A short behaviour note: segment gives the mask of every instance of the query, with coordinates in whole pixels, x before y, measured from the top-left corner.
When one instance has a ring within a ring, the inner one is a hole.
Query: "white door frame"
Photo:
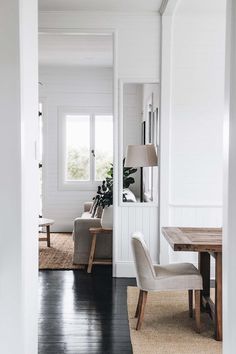
[[[236,305],[235,298],[236,286],[235,271],[236,263],[235,259],[236,249],[236,239],[235,235],[236,225],[236,186],[235,188],[236,175],[236,102],[235,98],[236,94],[236,69],[235,65],[236,61],[236,5],[235,0],[227,0],[227,17],[226,22],[227,26],[226,39],[226,79],[225,102],[224,138],[224,181],[223,236],[223,322],[223,354],[231,354],[236,345],[236,338],[235,334],[236,324]]]
[[[113,41],[113,166],[114,164],[113,173],[114,184],[113,193],[113,202],[114,206],[113,211],[113,251],[112,249],[113,257],[113,276],[115,276],[115,267],[117,256],[116,254],[119,237],[116,230],[117,230],[116,226],[118,218],[117,219],[118,193],[118,165],[119,161],[118,148],[118,133],[117,135],[119,125],[118,124],[118,63],[117,59],[118,51],[118,38],[117,40],[118,34],[116,29],[93,28],[95,29],[77,28],[66,29],[62,28],[53,28],[39,27],[39,34],[56,34],[60,35],[64,34],[69,35],[93,35],[112,35]]]

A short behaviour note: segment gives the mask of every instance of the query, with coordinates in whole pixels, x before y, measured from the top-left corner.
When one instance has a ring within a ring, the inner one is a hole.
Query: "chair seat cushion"
[[[173,263],[175,264],[164,265],[166,266],[155,265],[154,267],[156,275],[155,282],[155,290],[177,290],[198,289],[198,290],[202,289],[202,277],[199,271],[193,264],[189,263]]]

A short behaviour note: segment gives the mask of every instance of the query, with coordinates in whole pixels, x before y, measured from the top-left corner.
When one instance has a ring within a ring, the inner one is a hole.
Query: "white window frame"
[[[95,116],[104,115],[113,116],[112,109],[113,108],[109,109],[100,107],[58,107],[58,190],[94,190],[103,181],[95,181],[95,160],[92,156],[91,150],[95,150]],[[90,115],[90,181],[66,181],[65,175],[66,165],[66,120],[65,118],[69,115]]]

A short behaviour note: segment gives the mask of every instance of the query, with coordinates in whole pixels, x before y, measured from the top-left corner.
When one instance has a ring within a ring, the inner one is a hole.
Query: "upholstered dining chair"
[[[163,266],[159,265],[153,265],[150,254],[142,235],[139,231],[132,234],[132,246],[135,264],[136,272],[137,285],[139,289],[139,297],[135,315],[138,319],[137,320],[136,330],[140,330],[144,316],[144,312],[147,299],[148,292],[153,291],[165,291],[188,290],[189,298],[189,313],[190,317],[193,317],[193,289],[195,292],[195,311],[196,331],[200,333],[200,292],[202,289],[202,277],[199,272],[199,271],[193,264],[187,263],[176,263]]]

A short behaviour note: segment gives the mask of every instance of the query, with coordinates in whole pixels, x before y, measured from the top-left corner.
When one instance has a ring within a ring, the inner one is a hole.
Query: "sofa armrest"
[[[101,227],[101,219],[99,218],[87,218],[89,219],[83,218],[76,218],[74,221],[74,234],[75,234],[82,231],[87,230],[88,232],[89,228],[96,227]]]
[[[84,205],[84,212],[89,212],[91,207],[93,203],[94,202],[85,202]]]

